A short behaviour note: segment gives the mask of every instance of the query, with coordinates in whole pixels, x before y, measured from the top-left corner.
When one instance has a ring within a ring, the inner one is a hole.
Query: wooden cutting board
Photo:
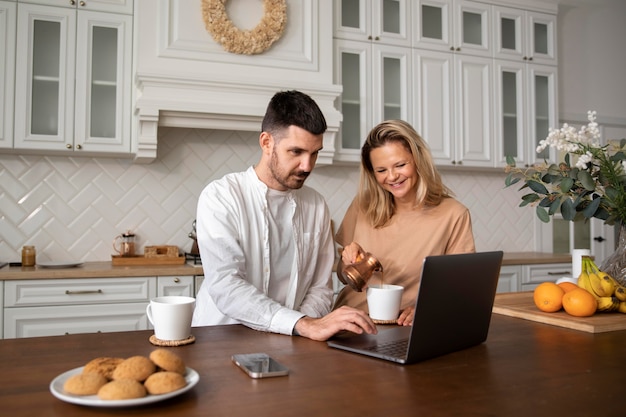
[[[494,313],[538,322],[592,333],[597,333],[621,330],[626,330],[626,314],[617,312],[607,313],[596,313],[594,316],[581,318],[572,316],[563,311],[552,313],[548,313],[538,310],[533,301],[533,291],[528,292],[506,293],[496,295],[493,308]]]

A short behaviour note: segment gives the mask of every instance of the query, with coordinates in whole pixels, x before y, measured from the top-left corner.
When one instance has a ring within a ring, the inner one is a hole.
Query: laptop
[[[464,349],[480,344],[486,340],[489,328],[492,311],[503,255],[502,251],[433,256],[426,257],[423,262],[423,271],[415,307],[415,316],[412,326],[378,326],[378,334],[372,335],[347,332],[335,336],[326,343],[331,347],[403,364],[410,364]]]

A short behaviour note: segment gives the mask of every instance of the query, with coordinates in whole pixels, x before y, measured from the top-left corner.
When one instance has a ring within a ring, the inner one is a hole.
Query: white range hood
[[[201,17],[201,0],[180,2],[163,0],[138,0],[135,16],[136,39],[135,120],[137,124],[133,144],[137,162],[150,162],[156,158],[159,126],[229,130],[260,131],[261,121],[269,100],[278,91],[296,89],[310,95],[318,103],[326,118],[328,126],[318,164],[332,164],[335,148],[335,139],[342,117],[335,107],[336,98],[341,94],[341,86],[332,84],[332,27],[319,28],[320,22],[328,26],[332,20],[331,3],[317,0],[288,1],[288,23],[282,37],[265,53],[258,55],[239,55],[226,52],[206,33]]]

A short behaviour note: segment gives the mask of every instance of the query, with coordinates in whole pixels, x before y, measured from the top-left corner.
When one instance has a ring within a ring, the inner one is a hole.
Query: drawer
[[[45,306],[84,304],[95,304],[123,302],[143,302],[148,303],[150,299],[156,296],[156,277],[129,277],[127,278],[101,278],[79,279],[29,280],[13,280],[5,281],[4,302],[4,307]]]
[[[142,303],[114,304],[104,304],[84,306],[25,307],[21,308],[10,308],[5,310],[4,321],[4,338],[51,336],[80,333],[111,332],[139,330],[148,330],[148,323],[146,313],[147,303]]]

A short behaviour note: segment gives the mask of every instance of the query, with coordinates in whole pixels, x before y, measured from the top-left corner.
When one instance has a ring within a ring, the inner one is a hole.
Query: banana
[[[614,294],[616,285],[617,285],[617,281],[607,273],[602,271],[597,271],[596,273],[600,280],[600,285],[602,289],[604,296],[611,296]]]
[[[577,282],[579,287],[584,289],[594,296],[596,300],[599,298],[595,293],[591,287],[589,276],[585,270],[582,271],[578,278],[578,282]]]
[[[597,273],[592,272],[588,274],[589,278],[590,285],[594,293],[599,297],[610,297],[614,292],[607,293],[603,285],[603,281]]]
[[[615,311],[619,306],[619,301],[617,298],[609,296],[598,297],[598,303],[597,312],[608,312]]]
[[[623,285],[618,285],[615,290],[614,292],[614,296],[620,300],[622,302],[626,301],[626,287],[622,286]]]
[[[621,313],[626,313],[626,301],[620,301],[617,311]]]

